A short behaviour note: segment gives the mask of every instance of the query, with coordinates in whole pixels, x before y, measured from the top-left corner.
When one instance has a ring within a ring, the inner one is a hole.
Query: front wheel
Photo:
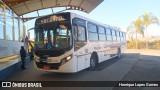
[[[97,60],[95,56],[93,55],[90,60],[90,65],[89,70],[93,71],[95,68],[97,64]]]

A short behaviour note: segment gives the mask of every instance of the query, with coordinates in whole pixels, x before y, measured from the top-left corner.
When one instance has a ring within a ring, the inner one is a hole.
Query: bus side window
[[[85,27],[81,26],[78,26],[78,41],[86,41],[86,34]]]
[[[107,41],[112,41],[112,34],[111,29],[106,28]]]
[[[74,40],[77,41],[86,41],[86,32],[85,27],[77,25],[79,26],[77,28],[76,24],[74,27],[73,25],[73,30]]]
[[[112,37],[113,41],[116,41],[116,31],[112,29]]]
[[[74,50],[76,51],[82,47],[86,44],[86,30],[84,26],[75,25],[74,27],[73,25],[73,29],[74,41],[75,41],[74,44]]]
[[[74,40],[77,41],[78,40],[77,36],[78,32],[77,27],[75,24],[73,27],[73,32]]]
[[[123,40],[126,41],[126,36],[124,32],[123,35]]]

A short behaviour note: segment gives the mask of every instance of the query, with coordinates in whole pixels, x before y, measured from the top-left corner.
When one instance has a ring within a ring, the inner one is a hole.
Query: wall
[[[12,55],[17,54],[19,54],[20,47],[24,45],[24,43],[23,42],[19,42],[4,40],[0,40],[0,58]]]

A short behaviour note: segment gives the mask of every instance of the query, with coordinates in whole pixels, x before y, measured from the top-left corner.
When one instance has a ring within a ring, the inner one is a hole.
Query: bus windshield
[[[37,26],[35,29],[35,49],[40,49],[51,50],[55,49],[57,50],[61,49],[65,49],[72,46],[72,41],[71,26],[69,23],[66,23],[62,22],[64,23],[58,22],[59,23],[53,22],[55,23],[46,24]]]

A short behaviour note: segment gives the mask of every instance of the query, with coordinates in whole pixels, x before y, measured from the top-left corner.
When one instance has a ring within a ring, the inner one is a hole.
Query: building
[[[20,46],[24,45],[22,41],[26,34],[25,26],[22,19],[16,15],[13,11],[0,1],[0,62],[5,61],[3,60],[7,60],[3,58],[11,56],[16,56],[14,55],[18,56],[20,48]]]

